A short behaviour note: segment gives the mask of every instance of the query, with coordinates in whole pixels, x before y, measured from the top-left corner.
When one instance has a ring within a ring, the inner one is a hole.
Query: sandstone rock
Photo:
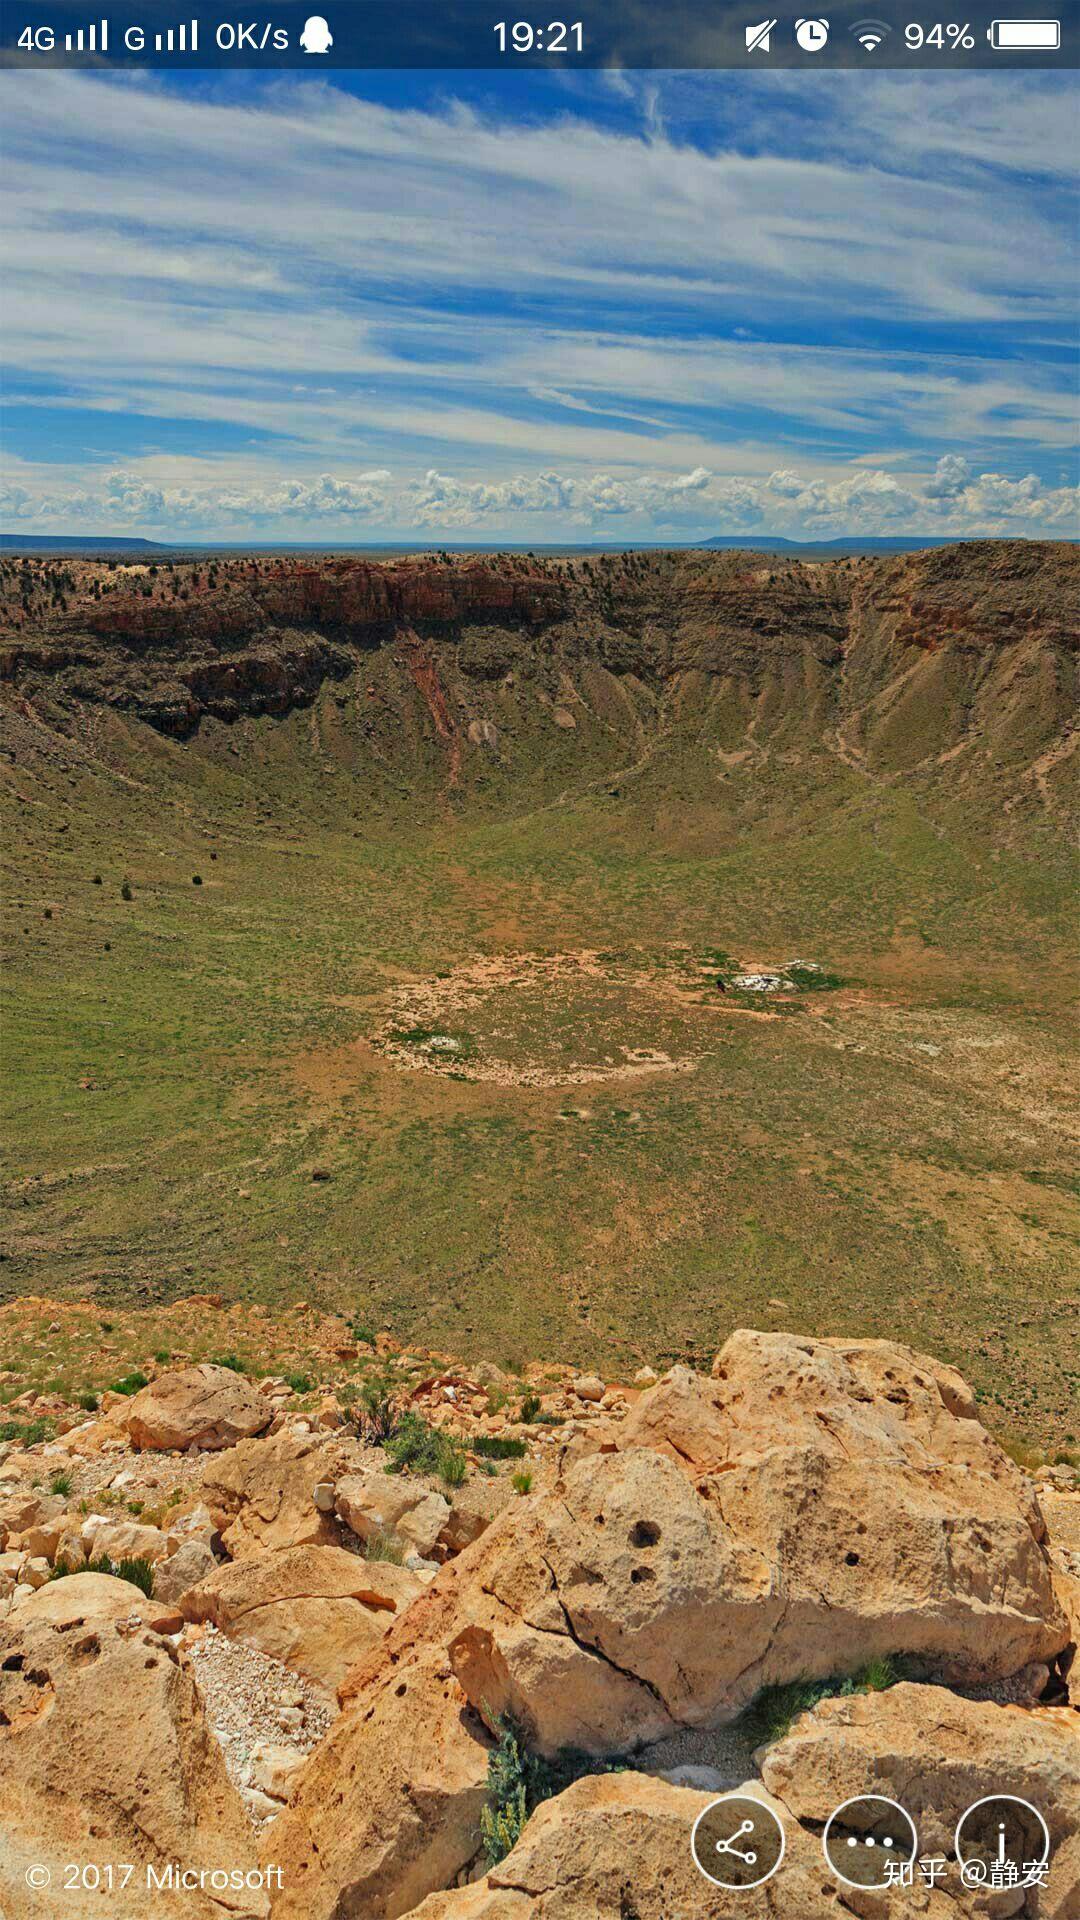
[[[956,1825],[967,1808],[986,1796],[1001,1793],[1022,1797],[1038,1807],[1050,1827],[1052,1868],[1047,1889],[1039,1889],[1036,1910],[1041,1920],[1068,1920],[1080,1910],[1080,1745],[1072,1714],[967,1701],[943,1689],[903,1684],[884,1692],[827,1701],[798,1721],[788,1736],[766,1752],[761,1766],[764,1784],[801,1822],[824,1822],[836,1806],[859,1793],[882,1794],[902,1802],[918,1829],[921,1854],[952,1854]]]
[[[363,1541],[387,1534],[408,1544],[427,1558],[449,1521],[451,1510],[448,1501],[422,1481],[374,1469],[361,1474],[350,1475],[336,1483],[335,1500],[337,1513],[354,1534]]]
[[[284,1888],[274,1899],[274,1920],[397,1920],[434,1888],[448,1885],[475,1854],[486,1785],[489,1743],[483,1728],[472,1715],[437,1644],[421,1643],[401,1674],[389,1663],[360,1678],[353,1712],[336,1722],[300,1771],[290,1801],[271,1829],[264,1857],[291,1863]]]
[[[711,1381],[676,1367],[634,1408],[619,1431],[620,1448],[653,1447],[679,1463],[741,1541],[756,1548],[783,1579],[788,1598],[785,1635],[802,1649],[805,1675],[822,1675],[885,1652],[922,1655],[942,1677],[977,1683],[1005,1676],[1035,1660],[1053,1660],[1068,1643],[1068,1629],[1052,1591],[1043,1519],[1030,1482],[981,1427],[969,1389],[951,1369],[888,1342],[801,1339],[784,1334],[735,1333],[721,1352]]]
[[[156,1565],[154,1579],[154,1598],[162,1602],[178,1602],[187,1591],[212,1574],[217,1565],[214,1555],[205,1542],[193,1537],[179,1546],[176,1551]]]
[[[222,1535],[227,1550],[237,1561],[262,1552],[302,1545],[339,1545],[340,1537],[335,1516],[318,1511],[312,1498],[315,1485],[347,1470],[363,1452],[354,1442],[322,1438],[283,1430],[269,1438],[245,1440],[206,1466],[202,1479],[202,1493],[210,1505],[232,1516]]]
[[[20,1579],[22,1583],[36,1590],[42,1587],[50,1580],[51,1568],[49,1561],[43,1557],[27,1556],[20,1571]]]
[[[439,1536],[438,1544],[452,1552],[460,1552],[481,1534],[514,1498],[512,1483],[507,1475],[490,1476],[475,1475],[451,1493],[449,1514]]]
[[[43,1622],[62,1630],[81,1625],[94,1626],[105,1622],[134,1619],[145,1621],[155,1605],[132,1583],[102,1573],[78,1573],[42,1586],[21,1604],[17,1610],[19,1620]]]
[[[571,1390],[578,1399],[591,1403],[598,1403],[603,1399],[605,1390],[603,1381],[593,1375],[584,1375],[576,1378],[571,1384]]]
[[[255,1868],[253,1839],[219,1750],[206,1727],[194,1682],[161,1638],[101,1612],[81,1628],[34,1611],[45,1595],[89,1588],[95,1576],[78,1576],[46,1588],[0,1624],[0,1882],[5,1920],[54,1920],[63,1909],[75,1916],[108,1911],[109,1920],[145,1920],[148,1909],[146,1866],[162,1871],[173,1860],[198,1870]],[[269,1905],[263,1892],[233,1893],[226,1903],[195,1889],[160,1895],[175,1920],[260,1920]],[[131,1862],[136,1868],[126,1887],[117,1885],[106,1895],[59,1894],[66,1862]],[[53,1888],[34,1892],[24,1876],[32,1863],[49,1868]]]
[[[819,1843],[797,1829],[788,1835],[788,1848],[779,1876],[759,1889],[730,1892],[711,1886],[695,1865],[689,1845],[694,1822],[715,1797],[631,1772],[586,1777],[537,1809],[511,1855],[474,1885],[431,1896],[416,1908],[410,1920],[628,1920],[742,1920],[837,1920],[841,1910],[823,1872]],[[758,1782],[748,1791],[768,1802]]]
[[[853,1670],[874,1655],[911,1653],[933,1668],[985,1682],[1059,1655],[1069,1630],[1055,1599],[1033,1490],[976,1421],[959,1377],[888,1343],[794,1341],[784,1336],[739,1335],[728,1343],[713,1381],[677,1369],[642,1398],[621,1429],[621,1451],[562,1462],[557,1484],[512,1506],[443,1571],[340,1692],[345,1713],[301,1776],[274,1837],[298,1864],[280,1913],[299,1920],[387,1920],[471,1868],[482,1745],[476,1723],[511,1712],[542,1752],[573,1746],[599,1754],[631,1751],[680,1727],[716,1725],[737,1715],[763,1685]],[[385,1771],[386,1754],[420,1752],[415,1717],[421,1711],[440,1727],[437,1764],[424,1775],[431,1791],[409,1796],[407,1766]]]
[[[161,1374],[130,1401],[125,1423],[132,1444],[141,1449],[183,1450],[192,1445],[209,1450],[228,1447],[238,1441],[262,1431],[270,1422],[271,1410],[255,1389],[241,1376],[226,1368],[204,1363]]]
[[[252,1746],[247,1767],[248,1778],[252,1787],[278,1801],[287,1799],[299,1767],[303,1764],[304,1756],[297,1748],[277,1745],[259,1741]]]
[[[646,1365],[639,1369],[634,1376],[634,1385],[640,1388],[647,1388],[656,1384],[658,1376],[653,1368]]]
[[[232,1637],[253,1645],[328,1689],[336,1690],[350,1669],[422,1590],[421,1582],[405,1568],[385,1563],[370,1563],[337,1547],[302,1546],[260,1556],[254,1560],[221,1566],[183,1595],[180,1605],[185,1618],[194,1622],[209,1621]]]
[[[168,1551],[166,1536],[158,1528],[133,1521],[117,1521],[101,1516],[89,1516],[82,1530],[83,1545],[89,1558],[107,1557],[115,1563],[124,1558],[142,1558],[154,1563],[164,1558]]]

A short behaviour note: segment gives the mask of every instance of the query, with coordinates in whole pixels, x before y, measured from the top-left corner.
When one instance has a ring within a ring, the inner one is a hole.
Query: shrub
[[[403,1565],[405,1558],[405,1548],[399,1539],[390,1533],[381,1531],[366,1540],[363,1546],[363,1558],[369,1561]]]
[[[72,1477],[70,1472],[61,1471],[54,1474],[51,1478],[49,1484],[50,1494],[66,1497],[70,1495],[72,1488]]]
[[[599,1760],[574,1749],[567,1749],[548,1761],[530,1751],[520,1728],[509,1716],[499,1716],[494,1723],[499,1737],[489,1756],[487,1782],[487,1804],[481,1812],[481,1837],[488,1866],[496,1866],[515,1845],[534,1809],[545,1800],[556,1795],[587,1774],[623,1771],[622,1763]]]
[[[120,889],[121,897],[124,901],[131,901],[133,897],[133,891],[130,882],[125,879],[122,884]]]
[[[248,1368],[245,1362],[233,1352],[228,1354],[210,1356],[210,1364],[227,1369],[241,1375],[248,1373]]]
[[[0,1442],[15,1441],[24,1446],[30,1446],[53,1437],[54,1429],[53,1422],[43,1416],[26,1422],[11,1420],[0,1422]]]
[[[86,1390],[79,1393],[76,1397],[76,1404],[84,1411],[91,1413],[97,1411],[99,1407],[99,1398],[94,1392]]]
[[[192,885],[200,888],[203,883],[201,875],[197,874],[192,876]]]
[[[407,1412],[401,1416],[392,1435],[384,1444],[394,1468],[438,1475],[447,1485],[461,1485],[466,1478],[467,1466],[464,1450],[458,1441],[444,1431],[430,1426],[415,1413]]]
[[[314,1384],[312,1380],[307,1374],[298,1373],[289,1373],[284,1376],[286,1383],[295,1394],[303,1395],[311,1392]]]
[[[148,1377],[140,1371],[135,1370],[110,1384],[110,1391],[126,1396],[132,1396],[148,1384]]]
[[[518,1419],[521,1423],[530,1424],[535,1422],[541,1410],[541,1404],[539,1396],[531,1393],[524,1397],[519,1408]]]
[[[493,1460],[517,1459],[523,1457],[526,1451],[526,1443],[522,1439],[504,1436],[490,1435],[477,1435],[470,1443],[471,1450],[481,1457]]]
[[[360,1406],[354,1417],[357,1436],[370,1445],[386,1446],[398,1427],[399,1411],[391,1380],[383,1376],[376,1376],[364,1381],[360,1391]]]
[[[514,1473],[511,1477],[511,1484],[516,1493],[524,1495],[531,1491],[533,1483],[533,1475],[530,1469]]]

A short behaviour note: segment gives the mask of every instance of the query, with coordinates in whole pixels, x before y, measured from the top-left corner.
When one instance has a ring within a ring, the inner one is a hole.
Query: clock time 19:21
[[[502,21],[493,28],[500,53],[531,53],[570,54],[583,52],[583,24],[552,21],[545,25],[519,21],[512,23]]]

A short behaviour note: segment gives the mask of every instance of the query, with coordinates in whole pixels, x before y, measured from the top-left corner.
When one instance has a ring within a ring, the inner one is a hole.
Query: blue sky
[[[1075,140],[1068,75],[857,73],[285,76],[126,76],[10,71],[0,76],[6,192],[3,200],[5,449],[0,524],[30,530],[325,541],[679,539],[724,534],[1075,534]]]

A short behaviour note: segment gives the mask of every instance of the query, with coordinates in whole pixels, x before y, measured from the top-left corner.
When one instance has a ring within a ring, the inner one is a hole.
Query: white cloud
[[[700,538],[715,533],[774,534],[811,539],[846,533],[887,534],[910,530],[937,535],[1072,533],[1080,511],[1080,491],[1071,487],[1044,488],[1033,474],[1015,481],[995,472],[971,474],[958,456],[945,456],[935,469],[901,480],[886,470],[850,466],[827,477],[805,477],[790,468],[766,476],[717,474],[702,468],[675,475],[658,469],[577,474],[544,469],[479,480],[438,470],[371,469],[350,473],[266,476],[258,463],[149,462],[96,477],[85,471],[58,485],[56,469],[21,463],[0,498],[0,516],[44,531],[78,523],[102,531],[121,525],[153,536],[383,539],[421,532],[481,538]]]

